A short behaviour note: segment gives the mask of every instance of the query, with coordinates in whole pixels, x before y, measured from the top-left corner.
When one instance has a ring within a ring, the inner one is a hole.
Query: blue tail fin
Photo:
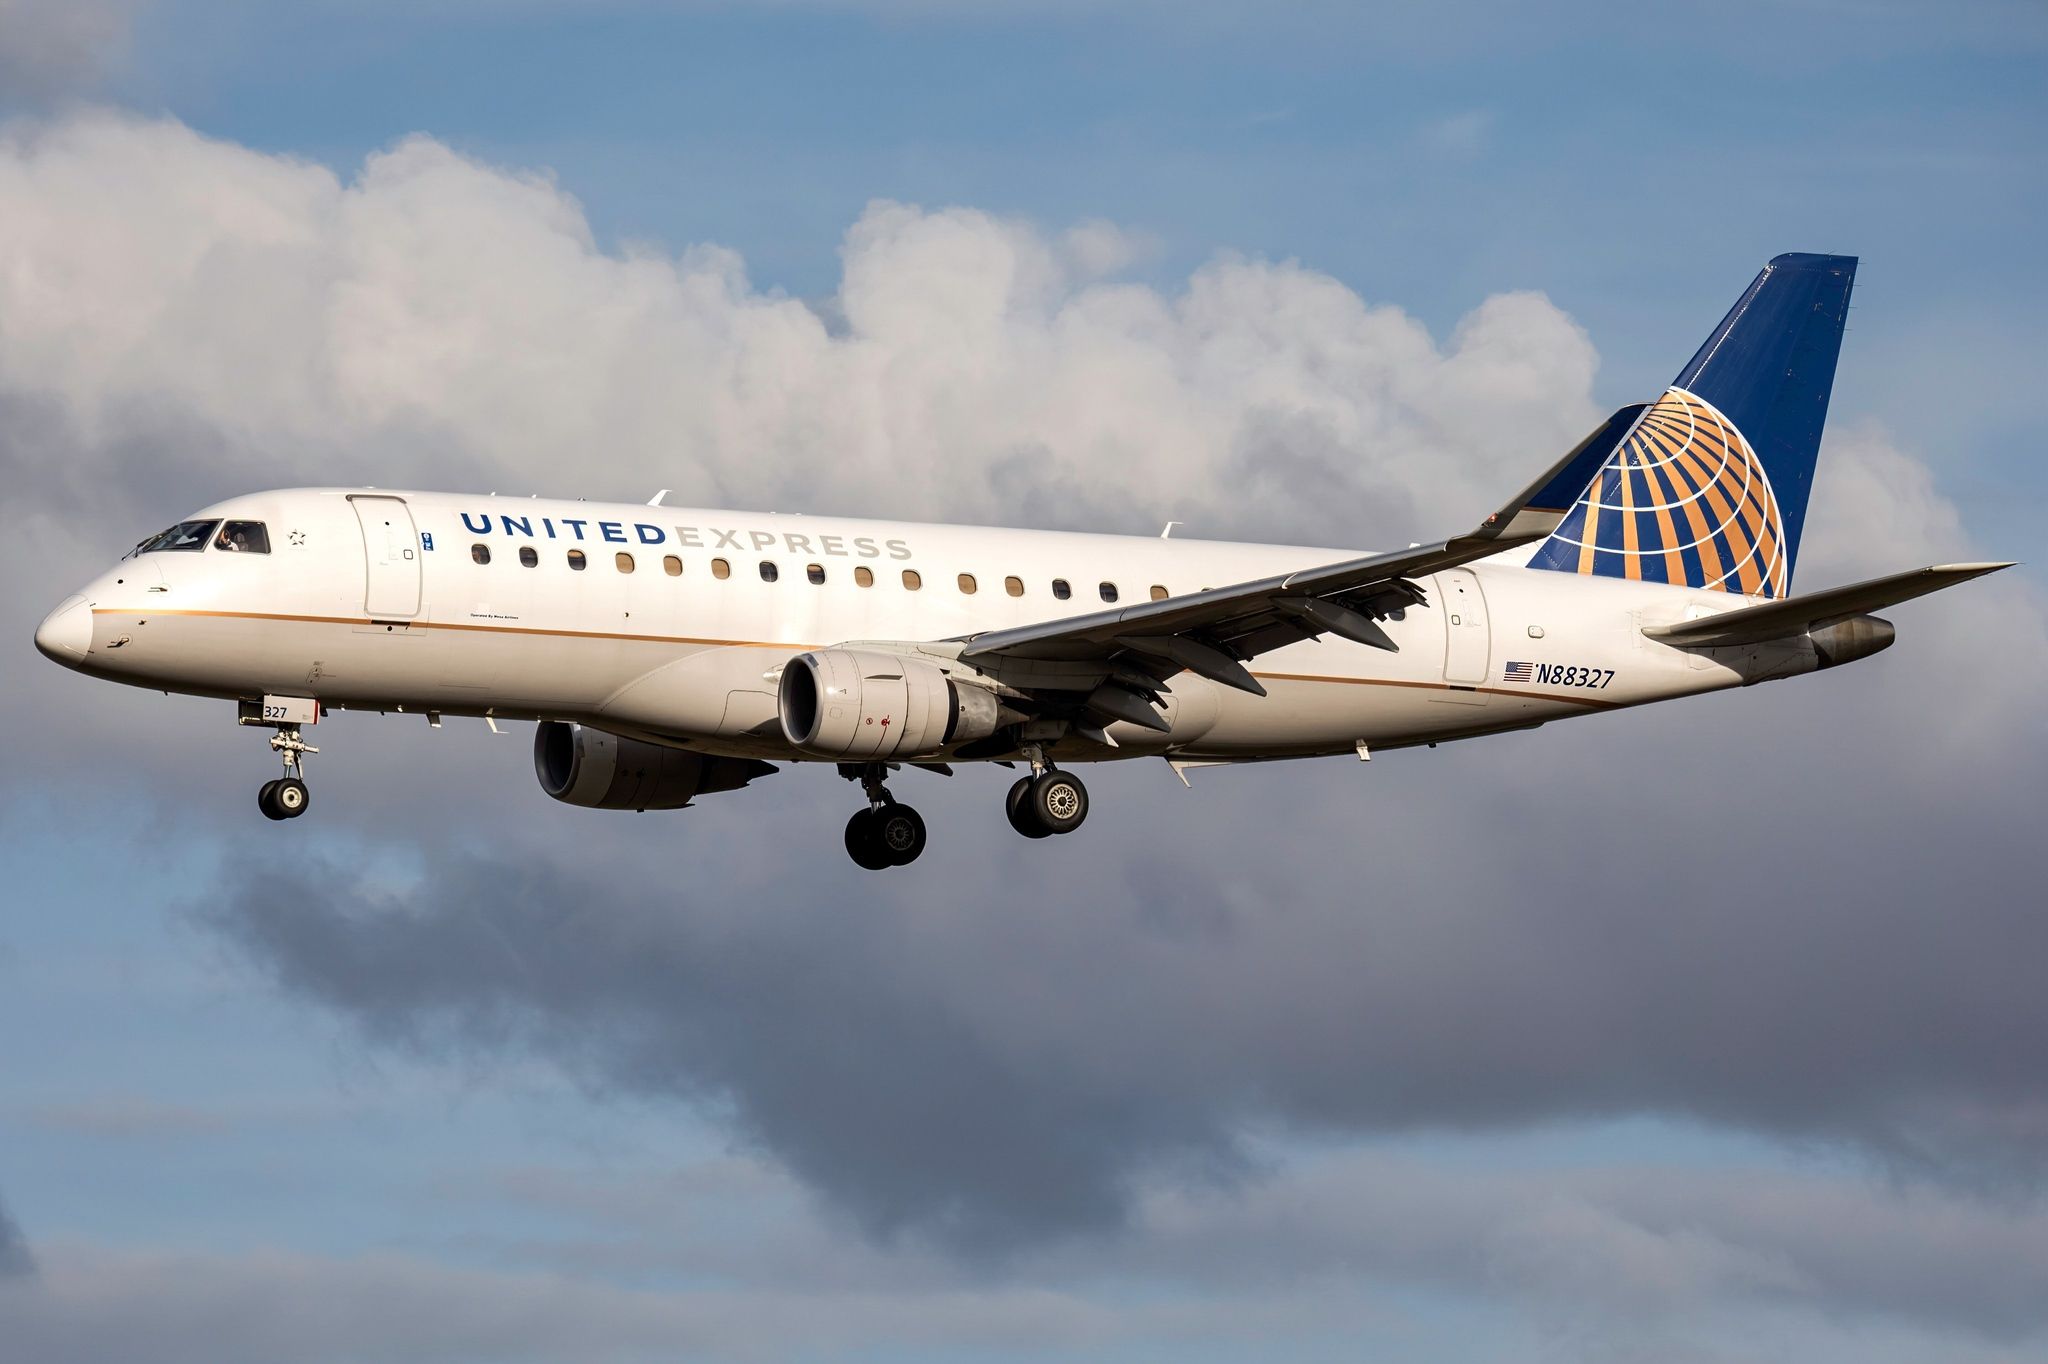
[[[1769,597],[1786,594],[1807,506],[1857,262],[1853,257],[1790,253],[1770,261],[1666,392],[1645,410],[1531,562],[1532,567],[1662,582]]]

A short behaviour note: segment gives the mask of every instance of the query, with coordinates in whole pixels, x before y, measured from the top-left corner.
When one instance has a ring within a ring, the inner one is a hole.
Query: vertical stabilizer
[[[1533,567],[1669,583],[1769,597],[1786,594],[1806,511],[1856,267],[1854,257],[1789,253],[1771,260],[1664,394],[1644,411],[1531,562]]]

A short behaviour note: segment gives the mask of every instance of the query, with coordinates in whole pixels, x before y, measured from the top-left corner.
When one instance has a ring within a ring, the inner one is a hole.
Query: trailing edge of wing
[[[1622,409],[1471,532],[1433,545],[1339,562],[1268,578],[1104,611],[985,633],[967,639],[960,655],[967,660],[997,656],[1070,660],[1106,657],[1132,636],[1162,637],[1220,630],[1244,658],[1260,651],[1252,626],[1263,618],[1307,619],[1312,629],[1342,632],[1328,620],[1355,623],[1361,618],[1341,602],[1330,612],[1308,604],[1316,599],[1364,593],[1383,586],[1404,605],[1420,600],[1420,593],[1400,581],[1455,567],[1548,535],[1644,408],[1636,405]],[[1391,643],[1368,639],[1379,648]]]
[[[1743,608],[1697,620],[1644,628],[1643,635],[1676,646],[1728,646],[1752,644],[1795,636],[1830,623],[1916,598],[2013,565],[2009,562],[1936,565],[1850,585]]]

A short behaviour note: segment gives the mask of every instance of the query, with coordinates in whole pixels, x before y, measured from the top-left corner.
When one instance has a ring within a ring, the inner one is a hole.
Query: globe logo
[[[1713,406],[1692,393],[1673,386],[1648,408],[1532,563],[1542,567],[1776,598],[1786,590],[1788,569],[1780,510],[1762,464],[1742,433]]]

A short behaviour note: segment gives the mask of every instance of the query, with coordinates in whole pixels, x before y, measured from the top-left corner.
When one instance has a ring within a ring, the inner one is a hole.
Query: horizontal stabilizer
[[[1643,635],[1674,646],[1737,646],[1796,636],[1835,622],[1919,597],[2013,565],[2008,562],[1938,565],[1683,622],[1644,628]]]

